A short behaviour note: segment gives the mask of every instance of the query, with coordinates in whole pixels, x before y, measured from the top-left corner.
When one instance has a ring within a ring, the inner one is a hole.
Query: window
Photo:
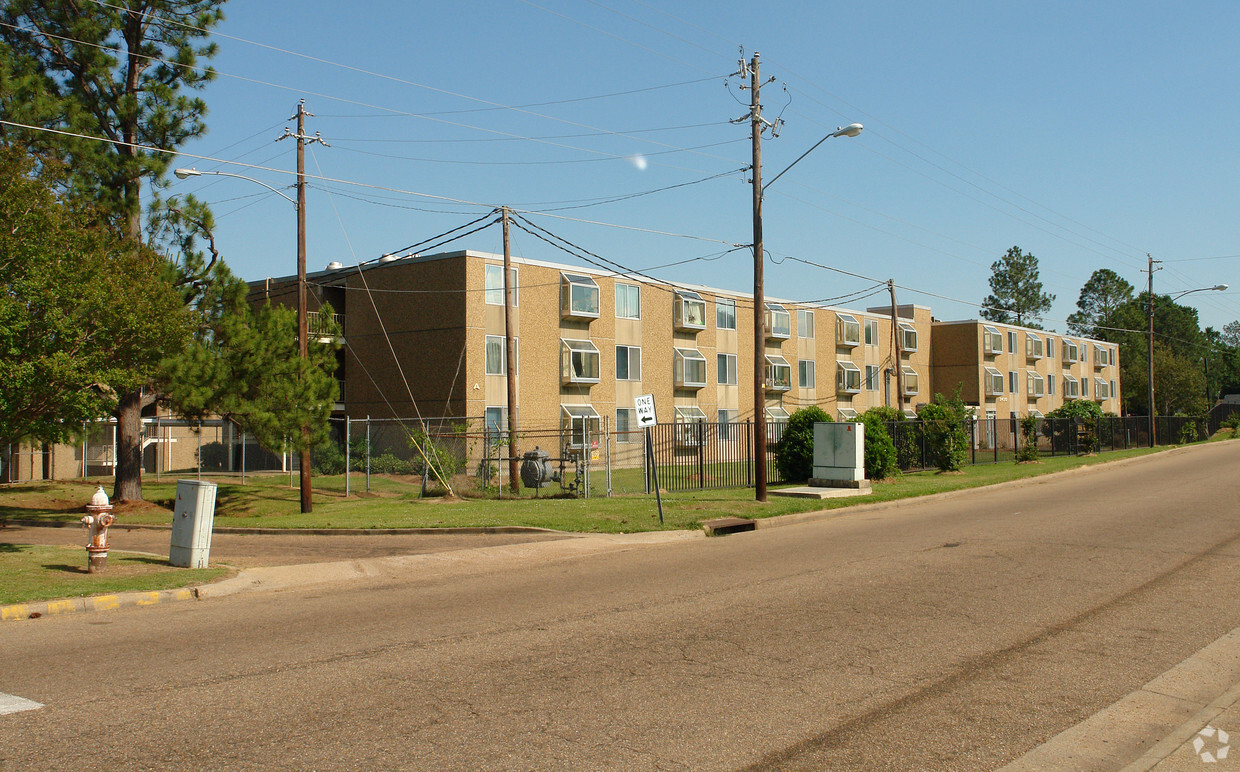
[[[706,386],[706,359],[695,349],[675,348],[673,368],[674,384],[676,388],[701,388]]]
[[[1110,380],[1109,385],[1109,397],[1114,398],[1117,396],[1116,384],[1115,380]]]
[[[1054,351],[1054,338],[1048,336],[1045,341],[1045,356],[1048,358],[1052,358],[1055,356]]]
[[[861,390],[861,386],[860,382],[861,372],[857,365],[848,360],[837,360],[837,393],[856,393]]]
[[[1080,390],[1079,383],[1076,378],[1068,374],[1063,374],[1063,395],[1065,399],[1080,397]]]
[[[789,312],[782,305],[775,303],[765,303],[764,321],[767,339],[787,339],[791,337],[791,321]]]
[[[1095,368],[1101,368],[1109,364],[1109,350],[1102,346],[1094,344],[1094,358]]]
[[[858,413],[854,408],[839,407],[837,410],[837,420],[842,421],[851,421],[858,418]]]
[[[638,443],[642,441],[642,432],[637,427],[636,410],[632,408],[617,408],[616,413],[616,421],[615,426],[616,440],[617,444],[625,444]]]
[[[674,294],[674,328],[681,330],[695,331],[705,329],[705,300],[696,292],[678,290]]]
[[[815,338],[814,327],[814,311],[811,309],[798,309],[797,316],[798,338],[811,339]]]
[[[919,379],[918,374],[914,368],[904,365],[901,369],[902,376],[901,377],[903,394],[907,396],[917,395],[919,388]]]
[[[562,382],[567,383],[598,383],[600,378],[600,354],[595,345],[588,340],[561,339],[562,347]]]
[[[1016,353],[1017,347],[1017,333],[1014,331],[1008,331],[1008,353]]]
[[[615,288],[616,298],[616,318],[640,319],[640,286],[616,282]]]
[[[1089,381],[1088,377],[1082,377],[1080,381],[1080,395],[1083,397],[1089,397]]]
[[[736,302],[734,299],[722,298],[716,298],[715,304],[716,308],[716,320],[718,329],[728,329],[733,330],[737,329],[736,310]]]
[[[987,355],[993,355],[1002,353],[1002,336],[996,327],[989,326],[983,326],[983,353]]]
[[[487,335],[485,339],[485,374],[490,375],[506,375],[506,355],[505,336]]]
[[[733,354],[717,354],[717,382],[721,385],[737,385],[737,355]]]
[[[1055,374],[1048,374],[1046,377],[1046,386],[1047,384],[1046,393],[1048,395],[1055,395]]]
[[[678,446],[700,446],[705,444],[707,431],[706,414],[698,406],[674,406],[675,420],[675,441]]]
[[[737,410],[720,409],[717,413],[718,426],[717,430],[718,434],[718,438],[722,441],[732,441],[737,439],[737,431],[735,425],[738,414]]]
[[[847,314],[838,314],[836,320],[836,338],[837,346],[854,347],[860,345],[860,339],[861,333],[860,326],[856,318]]]
[[[984,376],[985,386],[985,392],[987,396],[992,396],[1004,394],[1003,376],[997,369],[990,367],[986,367]]]
[[[1030,370],[1027,374],[1027,396],[1034,397],[1041,397],[1045,395],[1044,380],[1041,375]]]
[[[484,267],[485,304],[504,306],[503,265],[487,263]],[[513,292],[513,306],[518,305],[518,269],[514,266],[510,271],[510,281]]]
[[[799,360],[798,365],[799,387],[805,389],[811,389],[815,388],[815,364],[814,360]]]
[[[1110,397],[1108,381],[1101,378],[1095,378],[1095,386],[1094,395],[1096,400],[1101,401],[1109,398]]]
[[[880,328],[878,320],[865,320],[865,345],[879,346],[881,338],[880,333]]]
[[[1062,361],[1065,363],[1071,363],[1077,361],[1078,357],[1078,347],[1076,343],[1068,339],[1064,339],[1062,349]]]
[[[641,348],[636,346],[618,345],[616,349],[616,380],[636,381],[641,380]]]
[[[1009,386],[1008,391],[1013,394],[1018,393],[1018,386],[1017,373],[1014,371],[1009,371]]]
[[[568,319],[589,319],[600,317],[600,290],[594,279],[584,275],[568,273],[561,273],[561,317]]]
[[[880,367],[877,365],[866,365],[865,370],[865,386],[866,390],[875,392],[879,391],[879,385]]]
[[[506,432],[508,428],[508,412],[506,407],[500,406],[489,406],[485,408],[485,428],[488,433],[495,433]]]
[[[562,419],[561,428],[566,449],[580,449],[585,447],[588,439],[589,447],[594,448],[599,447],[600,429],[600,417],[591,405],[562,405]]]
[[[792,388],[791,383],[791,367],[785,358],[779,355],[768,355],[764,358],[766,362],[766,382],[765,387],[767,391],[788,391]]]
[[[1040,411],[1034,408],[1029,408],[1028,415],[1036,419],[1044,419],[1044,414]]]
[[[1035,335],[1026,334],[1026,355],[1027,359],[1039,359],[1043,357],[1043,340]]]
[[[901,343],[902,351],[906,353],[918,351],[918,338],[916,329],[913,325],[905,322],[899,322],[898,325],[901,337]]]
[[[903,413],[906,419],[911,420],[919,420],[919,417],[914,409],[904,409]]]
[[[768,423],[773,425],[768,426],[767,437],[767,441],[768,445],[773,445],[777,443],[781,437],[788,421],[789,415],[787,411],[780,406],[772,406],[765,409],[765,416]]]

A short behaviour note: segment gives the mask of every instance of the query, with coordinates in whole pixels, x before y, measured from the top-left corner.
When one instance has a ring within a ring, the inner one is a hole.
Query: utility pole
[[[904,406],[901,335],[897,313],[897,304],[894,279],[889,279],[887,283],[891,300],[891,312],[893,336],[893,346],[894,366],[896,385],[896,408],[903,412]]]
[[[1147,349],[1148,359],[1147,365],[1149,413],[1148,424],[1150,447],[1154,447],[1156,443],[1156,438],[1154,371],[1154,309],[1153,276],[1156,269],[1155,264],[1161,262],[1154,260],[1147,252],[1148,266],[1148,284],[1147,289],[1148,311],[1148,345]]]
[[[284,134],[277,141],[289,138],[296,139],[297,189],[297,246],[298,334],[299,357],[303,360],[308,360],[308,323],[306,271],[306,192],[305,169],[305,144],[316,141],[327,146],[317,132],[313,138],[305,134],[305,117],[310,114],[306,111],[304,99],[299,102],[295,116],[297,123],[297,130],[295,134],[286,129]],[[309,442],[310,431],[308,422],[303,422],[301,429],[300,476],[300,512],[312,513],[311,464]]]
[[[749,66],[741,59],[741,74],[747,71],[750,76],[751,103],[749,117],[751,125],[752,167],[754,287],[753,296],[754,334],[754,363],[753,376],[754,398],[754,446],[756,501],[767,501],[767,468],[766,463],[767,427],[765,417],[765,312],[764,289],[764,259],[762,211],[763,193],[761,174],[761,136],[766,124],[761,116],[759,64],[759,54],[755,51]]]
[[[519,494],[518,466],[516,440],[516,423],[517,407],[514,352],[513,327],[514,288],[511,281],[511,266],[509,216],[509,209],[505,205],[502,210],[503,255],[504,259],[503,267],[505,303],[504,323],[505,327],[505,349],[508,432],[508,465],[511,493]]]

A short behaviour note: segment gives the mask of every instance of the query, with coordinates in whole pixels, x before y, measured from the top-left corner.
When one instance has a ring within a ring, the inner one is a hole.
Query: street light
[[[1149,408],[1148,427],[1151,447],[1155,447],[1156,441],[1154,370],[1154,303],[1153,284],[1152,280],[1155,260],[1149,257],[1148,316],[1147,363],[1148,397]],[[1189,294],[1207,291],[1225,291],[1229,288],[1229,284],[1219,284],[1209,287],[1205,287],[1187,290],[1169,296],[1169,300],[1173,302]]]
[[[277,194],[293,205],[297,216],[297,244],[298,264],[297,277],[298,299],[298,346],[300,359],[308,359],[308,337],[305,253],[305,226],[303,197],[305,188],[299,183],[299,199],[294,199],[278,189],[260,180],[236,173],[217,171],[202,171],[191,168],[176,168],[173,173],[180,180],[206,175],[233,177],[253,182]],[[310,452],[308,446],[308,424],[302,424],[303,446],[299,457],[300,479],[300,507],[302,513],[310,513],[312,509],[311,474]]]

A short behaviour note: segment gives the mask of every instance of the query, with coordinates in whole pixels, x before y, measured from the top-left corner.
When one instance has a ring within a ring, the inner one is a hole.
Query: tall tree
[[[1114,271],[1106,268],[1095,270],[1082,288],[1077,303],[1078,311],[1070,315],[1067,320],[1069,333],[1105,340],[1111,340],[1107,335],[1106,327],[1116,327],[1113,318],[1120,306],[1132,299],[1134,290],[1133,286]]]
[[[117,0],[113,4],[36,0],[9,0],[0,12],[0,76],[9,94],[0,99],[4,119],[38,129],[4,126],[4,141],[69,160],[70,182],[77,191],[98,201],[104,216],[119,227],[135,245],[142,241],[142,185],[162,181],[176,147],[205,132],[205,102],[185,92],[201,89],[215,73],[199,63],[215,55],[215,45],[207,41],[210,29],[222,19],[221,0]],[[141,499],[141,414],[158,396],[158,384],[152,379],[120,394],[114,414],[118,425],[118,453],[114,499]]]
[[[1039,276],[1038,261],[1032,253],[1025,253],[1017,246],[1012,246],[1001,259],[992,264],[992,275],[989,280],[991,292],[982,302],[981,316],[992,321],[1039,328],[1041,318],[1050,308],[1055,296],[1044,292]]]

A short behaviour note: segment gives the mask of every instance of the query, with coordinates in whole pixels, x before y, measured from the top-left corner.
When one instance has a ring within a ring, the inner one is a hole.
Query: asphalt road
[[[401,581],[246,595],[143,609],[7,623],[0,631],[0,691],[45,704],[43,709],[0,716],[0,769],[248,769],[987,769],[999,766],[1117,700],[1240,624],[1240,595],[1235,591],[1240,542],[1239,442],[1179,450],[1102,470],[813,523],[554,561],[501,560],[475,575],[444,581],[431,572]]]

